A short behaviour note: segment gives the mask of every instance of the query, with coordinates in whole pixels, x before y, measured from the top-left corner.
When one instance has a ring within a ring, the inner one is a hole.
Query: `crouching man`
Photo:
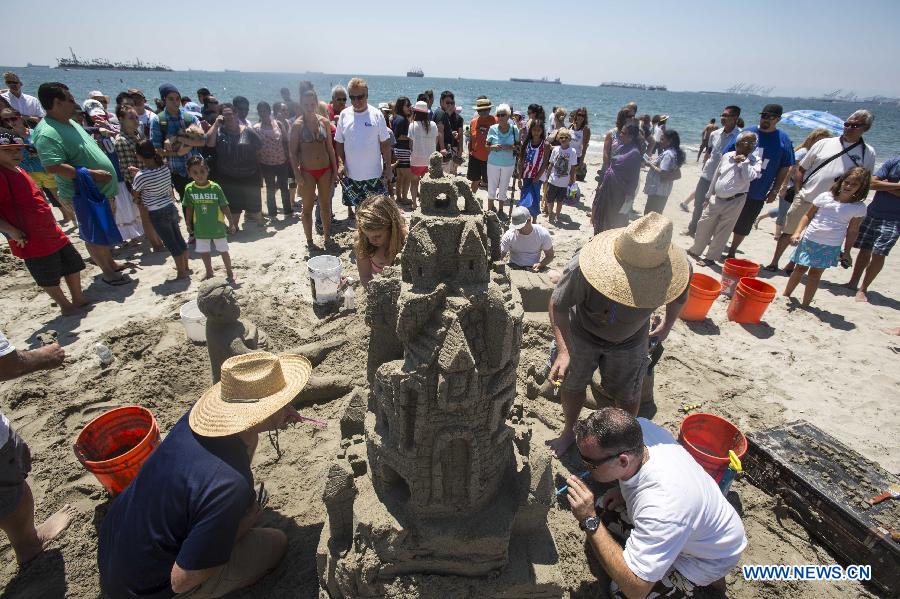
[[[649,421],[612,407],[595,411],[575,425],[576,442],[582,459],[594,480],[605,483],[619,482],[601,498],[602,512],[598,518],[593,494],[576,475],[569,478],[568,498],[574,515],[587,535],[587,543],[611,579],[611,596],[617,598],[671,598],[692,597],[695,588],[714,584],[724,589],[724,577],[736,564],[747,543],[740,517],[721,493],[715,482],[668,432]],[[614,536],[624,540],[624,550]]]
[[[261,433],[281,428],[301,418],[290,404],[310,378],[310,362],[301,356],[256,352],[231,357],[222,364],[221,381],[206,391],[159,445],[127,488],[112,503],[100,529],[98,555],[101,588],[109,599],[140,597],[206,599],[219,597],[254,583],[275,568],[285,555],[288,539],[281,530],[254,527],[266,502],[262,487],[255,491],[250,465]]]

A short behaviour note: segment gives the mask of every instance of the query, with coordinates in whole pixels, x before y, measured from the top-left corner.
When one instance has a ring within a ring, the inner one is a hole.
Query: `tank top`
[[[543,162],[545,148],[544,147],[544,141],[539,142],[537,147],[532,147],[532,140],[525,145],[525,152],[522,179],[531,179],[535,178]]]
[[[576,154],[579,159],[582,155],[583,147],[583,143],[584,129],[577,130],[579,129],[572,128],[570,130],[572,139],[571,140],[570,147],[572,147],[576,150]]]

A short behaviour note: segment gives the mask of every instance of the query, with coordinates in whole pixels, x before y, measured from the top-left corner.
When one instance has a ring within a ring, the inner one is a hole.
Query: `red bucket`
[[[722,293],[727,297],[731,297],[740,279],[746,277],[756,277],[760,270],[760,266],[752,261],[734,258],[727,258],[724,262],[721,275]]]
[[[114,496],[122,492],[135,477],[143,464],[160,442],[160,434],[157,422],[150,411],[140,406],[128,406],[109,411],[96,418],[83,428],[74,445],[75,455],[88,471],[92,473],[110,494]]]
[[[742,461],[748,446],[745,435],[734,425],[726,419],[710,414],[698,413],[689,415],[682,420],[679,432],[679,441],[684,447],[714,480],[718,483],[730,463],[728,451],[732,450]]]
[[[684,306],[680,316],[683,320],[692,321],[701,321],[705,319],[709,310],[720,293],[721,289],[721,284],[712,277],[704,274],[694,272],[689,287],[688,299]]]

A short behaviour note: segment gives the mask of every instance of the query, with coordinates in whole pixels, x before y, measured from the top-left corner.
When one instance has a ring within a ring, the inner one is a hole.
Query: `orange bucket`
[[[160,442],[160,434],[157,422],[150,411],[140,406],[127,406],[106,412],[86,425],[78,436],[74,445],[75,455],[88,471],[92,473],[109,493],[114,496],[122,492],[135,477],[143,464]]]
[[[728,452],[732,450],[742,461],[747,450],[748,444],[745,436],[737,427],[727,420],[715,415],[703,413],[690,414],[682,420],[680,427],[678,440],[682,445],[710,476],[718,483],[730,463]]]
[[[777,292],[776,288],[769,284],[754,278],[743,277],[737,286],[728,308],[727,315],[730,320],[743,324],[758,324],[767,308],[774,298]]]
[[[688,298],[680,316],[683,320],[690,321],[699,321],[705,319],[709,310],[722,289],[720,282],[709,276],[702,273],[695,273],[692,276],[689,287]]]
[[[731,297],[739,280],[745,277],[756,277],[759,271],[760,266],[752,261],[734,258],[727,258],[724,263],[721,275],[722,293],[727,297]]]

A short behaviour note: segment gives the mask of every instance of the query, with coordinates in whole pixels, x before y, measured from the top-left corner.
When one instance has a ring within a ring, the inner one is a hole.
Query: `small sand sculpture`
[[[420,208],[412,216],[409,235],[396,267],[389,267],[369,286],[366,319],[371,329],[369,352],[370,380],[367,403],[361,394],[352,398],[341,423],[342,441],[338,458],[329,471],[323,496],[328,514],[318,549],[318,570],[323,591],[332,598],[402,596],[428,596],[426,576],[441,575],[441,585],[459,586],[454,596],[505,597],[560,597],[564,586],[555,567],[559,557],[545,522],[554,494],[549,455],[541,443],[531,443],[531,428],[521,402],[517,401],[516,379],[523,314],[519,294],[510,283],[508,269],[499,257],[500,224],[494,213],[483,213],[464,180],[442,174],[440,154],[433,154],[429,172],[421,181]]]
[[[231,285],[224,278],[211,278],[200,285],[197,298],[198,308],[206,318],[205,330],[213,383],[219,382],[222,364],[227,358],[263,349],[265,345],[265,335],[261,343],[259,331],[253,323],[240,319],[241,310]]]

